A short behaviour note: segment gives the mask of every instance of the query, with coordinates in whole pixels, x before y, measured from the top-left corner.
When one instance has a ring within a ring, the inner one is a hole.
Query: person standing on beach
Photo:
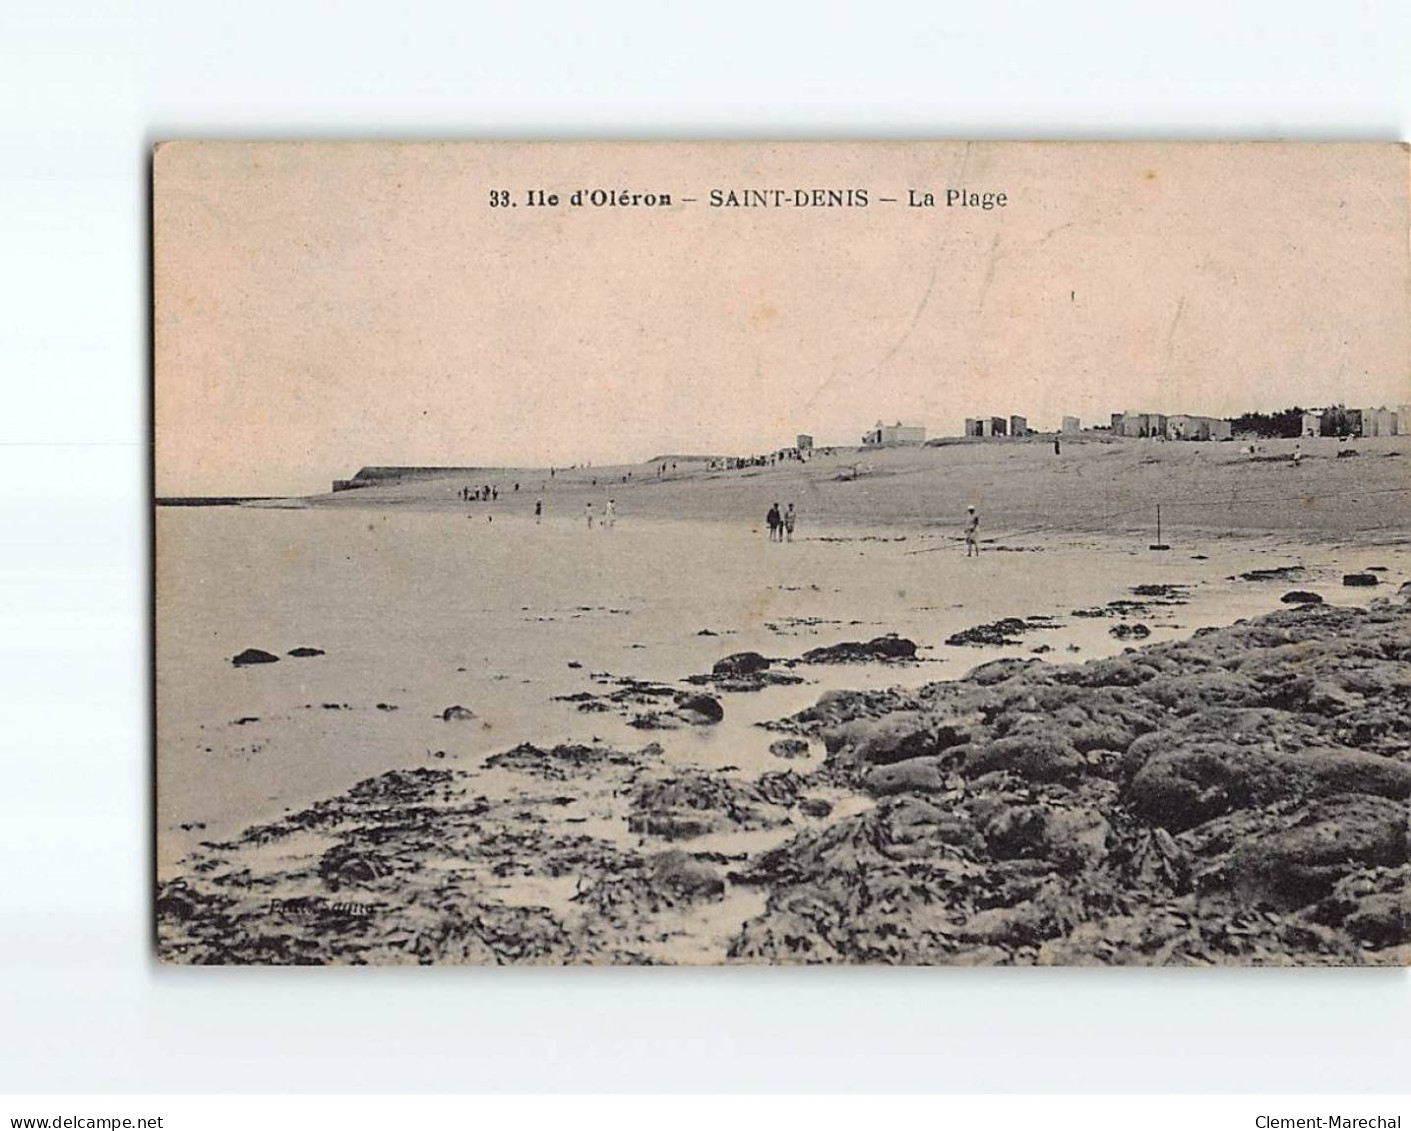
[[[587,527],[590,531],[594,529],[594,511],[593,504],[590,500],[586,505],[586,513]]]
[[[766,520],[769,528],[769,540],[773,542],[782,539],[781,525],[782,521],[778,503],[774,502],[768,512]]]
[[[795,505],[791,502],[788,506],[783,518],[783,524],[786,540],[792,543],[796,520]]]
[[[534,514],[536,525],[541,524],[543,507],[543,497],[536,498],[534,509]]]
[[[979,518],[974,505],[967,507],[968,513],[965,528],[965,534],[966,554],[967,558],[979,555],[978,534]]]
[[[615,508],[615,500],[609,498],[606,504],[604,514],[604,523],[607,528],[611,529],[615,524],[616,511]]]

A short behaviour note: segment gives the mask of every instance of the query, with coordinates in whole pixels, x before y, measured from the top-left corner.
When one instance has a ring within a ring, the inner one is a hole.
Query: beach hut
[[[885,425],[879,420],[872,430],[864,434],[862,441],[865,446],[872,446],[902,444],[920,444],[925,442],[926,435],[924,426],[917,424],[898,421],[890,425]]]
[[[1383,406],[1383,407],[1362,410],[1362,428],[1361,435],[1368,437],[1394,436],[1398,434],[1398,423],[1397,414]]]

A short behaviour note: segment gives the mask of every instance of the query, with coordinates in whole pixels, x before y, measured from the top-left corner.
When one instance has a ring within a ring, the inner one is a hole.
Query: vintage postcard
[[[1406,147],[1392,144],[547,143],[178,143],[154,152],[156,606],[156,950],[174,964],[432,964],[1404,965],[1411,961],[1407,807],[1411,792],[1411,261]]]

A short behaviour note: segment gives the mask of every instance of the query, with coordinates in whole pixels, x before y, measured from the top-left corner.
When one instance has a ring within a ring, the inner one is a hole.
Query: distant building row
[[[1301,433],[1305,437],[1328,436],[1354,436],[1367,437],[1390,436],[1411,433],[1411,404],[1402,404],[1394,411],[1385,407],[1362,409],[1351,409],[1339,406],[1303,413]]]
[[[1233,433],[1231,420],[1196,415],[1124,412],[1111,414],[1111,435],[1135,438],[1159,438],[1171,440],[1230,440]]]
[[[1011,414],[1007,419],[1003,417],[990,417],[966,418],[964,435],[972,437],[1027,436],[1029,431],[1026,417]]]
[[[1233,439],[1235,420],[1201,415],[1142,412],[1121,412],[1110,415],[1110,434],[1117,437],[1202,441],[1220,441]],[[1302,413],[1302,436],[1388,436],[1411,433],[1411,405],[1403,404],[1394,411],[1386,408],[1350,409],[1341,406]],[[985,416],[965,418],[964,435],[971,438],[1022,437],[1033,435],[1025,417],[1017,414],[1008,416]],[[926,430],[923,425],[899,421],[886,425],[880,420],[862,436],[862,444],[867,447],[926,443]],[[1082,433],[1082,424],[1077,416],[1063,416],[1059,433],[1068,435]],[[810,451],[814,438],[801,434],[798,438],[798,451]]]

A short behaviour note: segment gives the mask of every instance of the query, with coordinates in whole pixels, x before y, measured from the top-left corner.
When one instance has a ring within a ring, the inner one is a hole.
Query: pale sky
[[[1096,423],[1123,409],[1227,415],[1298,404],[1411,402],[1411,298],[1407,149],[1397,145],[844,144],[304,144],[174,143],[155,156],[157,494],[312,494],[367,464],[534,465],[638,461],[660,452],[753,453],[788,445],[801,430],[826,443],[855,443],[877,418],[924,422],[931,435],[959,434],[964,416],[1019,414],[1046,428],[1068,413]],[[867,189],[868,208],[709,208],[711,189]],[[672,193],[672,208],[570,207],[566,197],[579,187]],[[944,207],[946,188],[1007,193],[1005,209]],[[559,208],[528,208],[523,193],[534,187],[566,198]],[[907,190],[935,193],[937,208],[907,208]],[[517,208],[490,208],[492,189],[510,189]]]

